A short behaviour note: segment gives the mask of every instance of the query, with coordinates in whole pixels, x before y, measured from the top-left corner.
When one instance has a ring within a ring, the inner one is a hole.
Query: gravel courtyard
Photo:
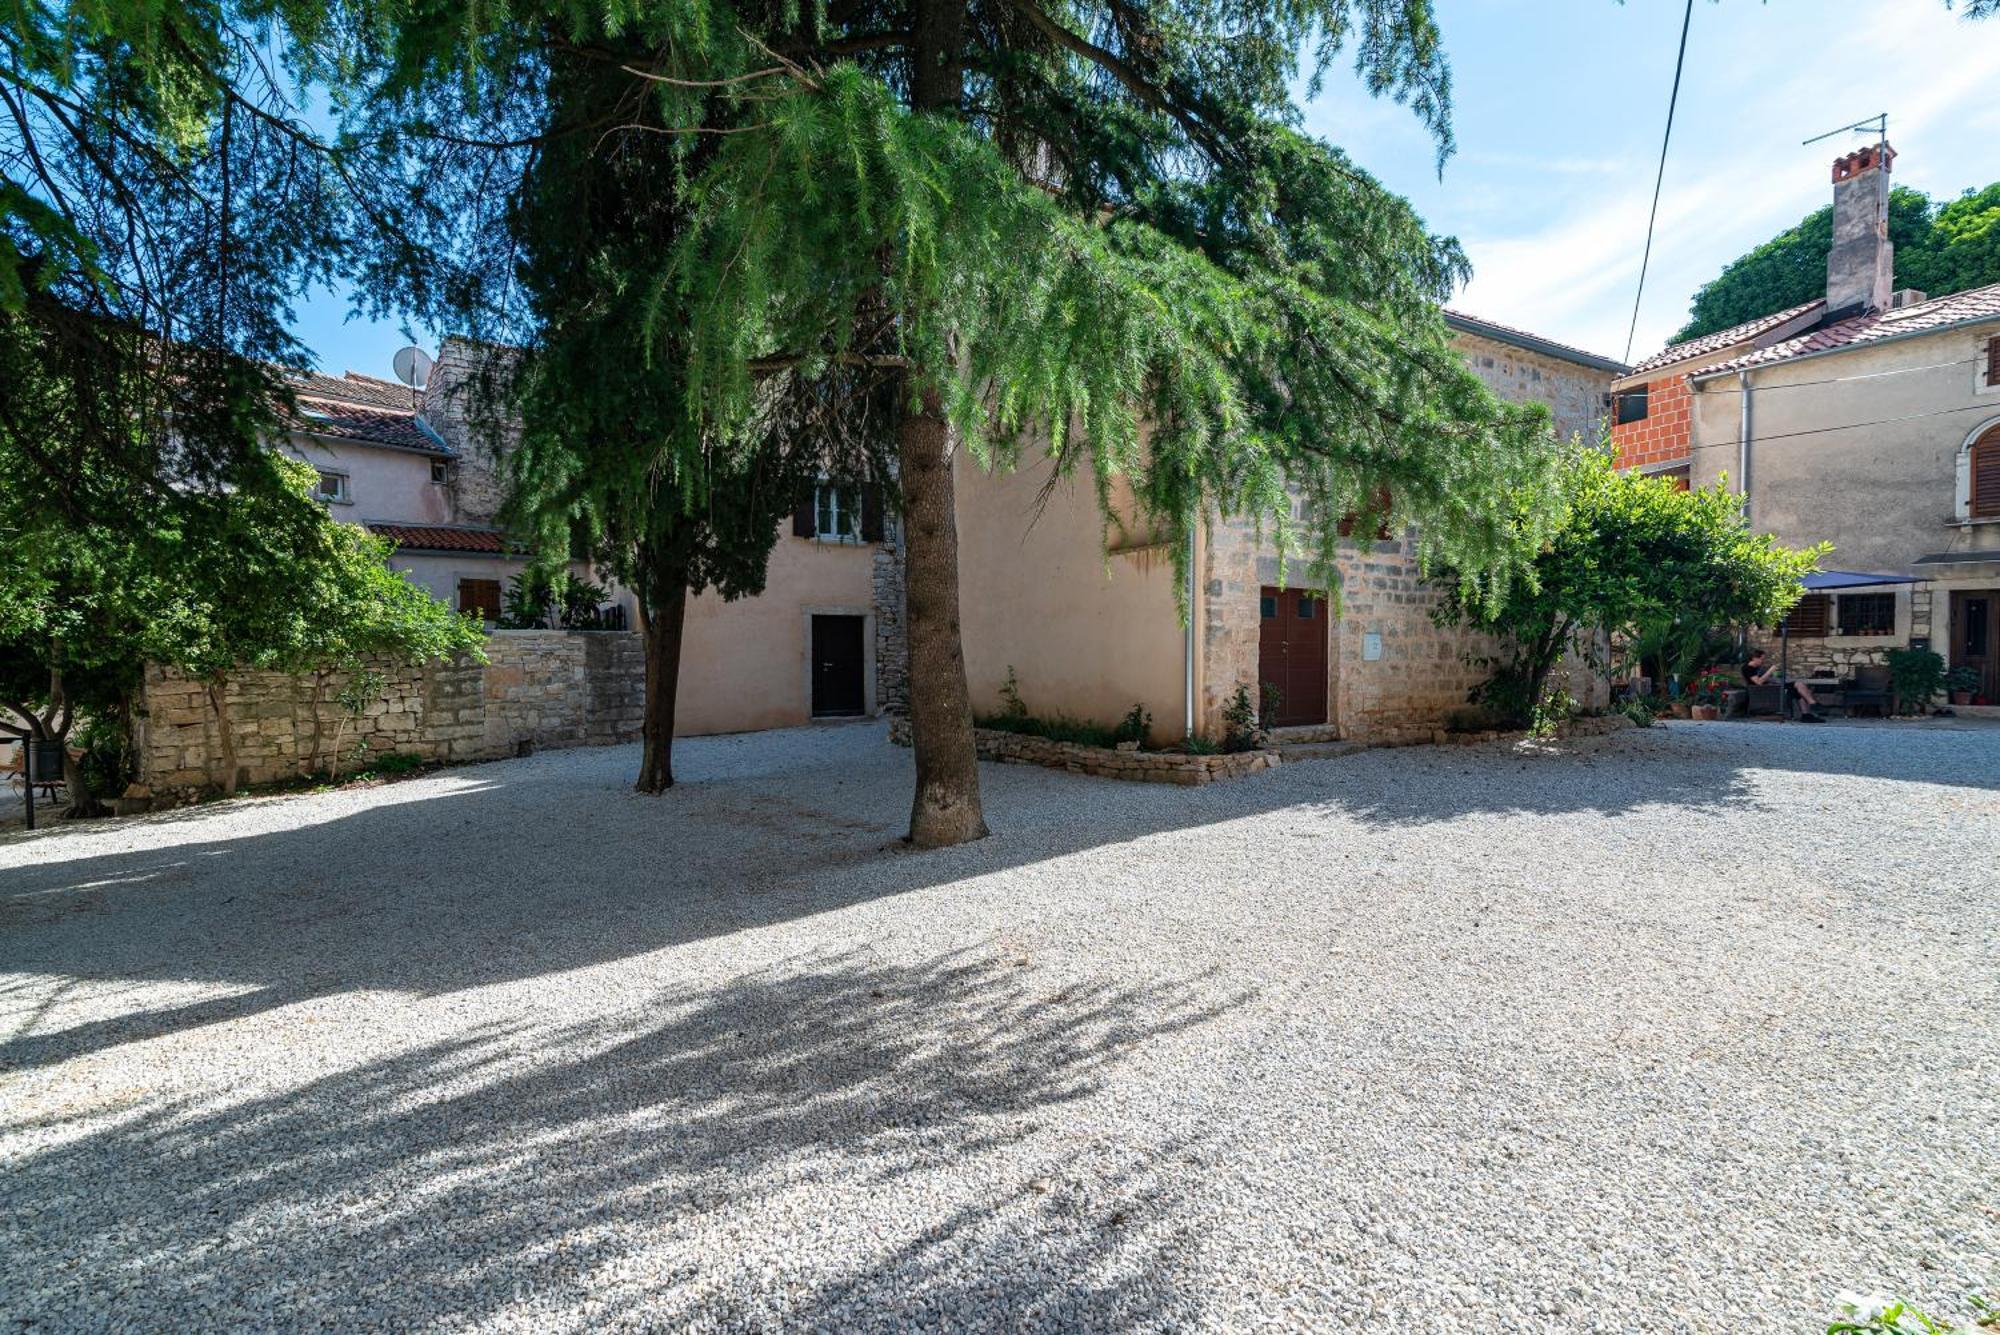
[[[172,1328],[1250,1328],[1500,1331],[1818,1331],[1842,1288],[1889,1288],[1954,1311],[1967,1288],[2000,1284],[2000,730],[1934,725],[1677,725],[1563,748],[1375,751],[1190,791],[984,766],[990,840],[933,854],[899,849],[911,761],[873,725],[689,741],[676,755],[683,786],[662,800],[630,794],[633,748],[544,754],[367,790],[239,802],[0,841],[0,1317],[33,1330]]]

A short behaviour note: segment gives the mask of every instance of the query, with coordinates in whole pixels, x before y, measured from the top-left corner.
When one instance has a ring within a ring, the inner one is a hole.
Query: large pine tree
[[[514,6],[467,44],[461,9],[433,0],[407,19],[378,88],[438,115],[441,96],[482,128],[417,127],[454,155],[482,145],[548,152],[546,100],[532,125],[499,124],[535,101],[497,96],[509,79],[535,87],[559,52],[591,61],[616,92],[589,130],[594,151],[615,151],[621,134],[649,135],[675,147],[687,216],[643,283],[644,351],[675,358],[693,428],[682,444],[756,436],[774,399],[834,405],[893,381],[906,534],[916,790],[909,834],[918,845],[952,844],[984,833],[959,633],[952,457],[963,448],[995,467],[1046,449],[1062,469],[1128,477],[1148,516],[1178,537],[1223,511],[1260,516],[1274,540],[1330,574],[1341,518],[1393,495],[1397,520],[1418,523],[1425,554],[1483,581],[1504,582],[1536,547],[1544,520],[1522,497],[1546,486],[1554,451],[1542,410],[1498,405],[1453,353],[1437,305],[1467,273],[1462,255],[1335,149],[1301,134],[1291,92],[1301,71],[1316,81],[1345,50],[1370,89],[1407,101],[1448,152],[1448,75],[1428,0],[1333,0],[1281,5],[1218,0],[901,0],[891,3],[600,6],[592,0]]]

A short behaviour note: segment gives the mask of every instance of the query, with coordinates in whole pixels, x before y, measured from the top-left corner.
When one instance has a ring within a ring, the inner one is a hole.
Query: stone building
[[[1792,671],[1844,678],[1861,665],[1882,665],[1890,648],[1921,644],[1979,675],[1983,697],[2000,704],[2000,284],[1929,300],[1922,292],[1892,291],[1893,256],[1886,223],[1894,150],[1880,143],[1843,155],[1833,162],[1834,234],[1824,298],[1669,350],[1638,368],[1653,377],[1643,413],[1612,430],[1625,466],[1678,471],[1697,486],[1725,480],[1744,497],[1750,525],[1793,547],[1832,543],[1825,570],[1787,624]],[[1676,404],[1670,433],[1645,436],[1669,379]],[[1754,643],[1776,644],[1772,628],[1751,628]]]
[[[962,452],[957,464],[961,628],[975,712],[996,712],[1009,674],[1031,712],[1113,722],[1136,704],[1152,715],[1157,739],[1182,737],[1190,695],[1197,730],[1213,737],[1239,684],[1256,694],[1265,680],[1279,684],[1278,722],[1309,734],[1369,742],[1427,738],[1488,673],[1467,659],[1484,647],[1476,638],[1431,623],[1437,593],[1420,578],[1409,533],[1343,544],[1338,617],[1324,591],[1280,586],[1278,553],[1247,521],[1226,522],[1196,536],[1191,633],[1180,624],[1170,553],[1153,534],[1105,526],[1088,486],[1049,483],[1047,463],[989,475]],[[1547,403],[1563,433],[1595,437],[1618,363],[1517,330],[1452,312],[1455,345],[1477,375],[1505,399]],[[1598,687],[1579,673],[1571,688],[1586,698]],[[1113,511],[1130,515],[1129,496],[1114,488]]]

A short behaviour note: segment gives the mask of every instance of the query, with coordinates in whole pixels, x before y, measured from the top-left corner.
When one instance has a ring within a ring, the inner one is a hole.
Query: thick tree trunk
[[[238,789],[238,770],[236,749],[232,723],[226,701],[226,679],[218,678],[207,683],[207,691],[217,723],[218,746],[223,772],[221,785],[223,797],[234,797]]]
[[[639,792],[660,793],[673,786],[672,749],[676,712],[678,674],[682,650],[687,594],[686,568],[678,566],[656,575],[639,611],[645,647],[645,705],[641,770],[635,786]]]
[[[917,847],[939,847],[979,839],[988,833],[983,817],[960,624],[951,430],[934,391],[924,390],[921,412],[907,412],[899,427],[900,479],[905,509],[906,617],[911,731],[917,775],[908,840]],[[914,110],[950,114],[959,110],[964,98],[963,59],[967,0],[920,0],[912,14],[911,103]]]
[[[912,743],[917,769],[909,836],[910,843],[924,848],[963,843],[986,835],[961,637],[951,431],[933,395],[926,395],[923,412],[906,414],[899,429],[901,483],[905,506],[907,630]]]

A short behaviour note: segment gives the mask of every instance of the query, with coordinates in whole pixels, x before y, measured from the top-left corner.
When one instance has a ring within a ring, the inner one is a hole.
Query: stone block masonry
[[[628,632],[501,631],[487,637],[485,666],[466,657],[416,668],[384,666],[385,691],[358,719],[349,719],[339,746],[350,756],[358,742],[372,755],[404,753],[443,763],[511,757],[523,749],[617,744],[637,739],[644,717],[644,653],[640,635]],[[148,666],[137,721],[140,779],[165,798],[188,798],[222,786],[216,719],[204,685],[172,669]],[[314,679],[271,672],[234,673],[226,689],[241,783],[256,784],[296,778],[314,768]],[[333,700],[344,681],[334,677],[318,710],[322,766],[330,762],[335,733],[346,714]]]

